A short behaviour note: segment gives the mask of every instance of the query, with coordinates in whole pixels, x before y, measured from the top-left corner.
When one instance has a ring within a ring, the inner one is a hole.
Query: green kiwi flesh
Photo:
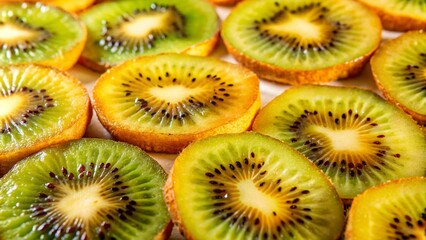
[[[207,236],[212,239],[337,239],[344,225],[343,206],[336,191],[327,177],[307,159],[287,145],[275,139],[256,133],[242,133],[221,135],[203,139],[192,144],[182,151],[176,160],[166,185],[166,197],[174,219],[178,224],[187,239],[203,239]],[[167,197],[171,195],[175,196],[172,201]]]
[[[75,17],[62,10],[52,6],[49,6],[39,3],[34,4],[30,3],[2,3],[0,6],[0,66],[12,64],[31,62],[39,62],[54,58],[72,49],[86,38],[85,28],[81,24]]]
[[[394,40],[387,42],[373,57],[371,61],[372,70],[377,83],[384,94],[388,98],[392,101],[400,104],[405,108],[421,116],[422,122],[426,123],[426,33],[422,32],[409,32]]]
[[[312,0],[291,1],[281,0],[247,0],[240,3],[231,13],[229,17],[225,20],[221,34],[225,41],[239,52],[254,60],[284,69],[295,70],[311,70],[320,69],[352,61],[374,51],[380,41],[380,33],[381,29],[379,19],[358,3],[348,0],[326,0],[322,1]]]
[[[38,142],[48,142],[52,137],[62,133],[75,124],[85,113],[80,107],[89,105],[89,96],[83,88],[74,87],[80,83],[69,80],[70,77],[65,73],[46,67],[42,67],[35,65],[13,65],[15,66],[0,67],[0,156],[12,151],[17,151],[22,148],[34,145]]]
[[[401,178],[367,190],[362,194],[355,198],[349,214],[348,225],[345,234],[345,239],[349,240],[364,239],[378,240],[385,239],[424,239],[426,235],[426,178],[422,177],[416,178]]]
[[[170,220],[162,193],[162,189],[166,179],[166,173],[158,163],[141,150],[133,146],[109,140],[93,139],[84,139],[46,149],[21,161],[6,175],[0,181],[0,239],[153,239],[169,225]]]
[[[426,171],[426,136],[410,117],[393,105],[387,102],[372,92],[356,88],[324,86],[305,86],[291,88],[273,100],[262,109],[256,118],[253,126],[253,130],[279,139],[287,143],[305,155],[327,174],[332,180],[342,198],[351,199],[368,188],[392,179],[415,176],[423,176]]]
[[[217,33],[219,24],[217,15],[213,5],[206,0],[182,0],[178,1],[164,0],[135,0],[133,1],[124,1],[106,2],[95,6],[82,14],[81,17],[88,27],[88,43],[83,52],[82,57],[103,66],[110,67],[129,59],[143,55],[149,55],[168,52],[182,52],[192,46],[210,39]]]

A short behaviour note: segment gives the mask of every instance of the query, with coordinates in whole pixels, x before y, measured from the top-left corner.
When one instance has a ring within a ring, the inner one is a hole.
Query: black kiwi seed
[[[171,34],[181,38],[186,38],[185,27],[185,18],[177,10],[174,6],[156,4],[147,9],[138,9],[127,15],[122,17],[119,21],[113,24],[106,20],[102,20],[102,38],[98,40],[98,44],[105,49],[113,53],[130,52],[138,52],[143,53],[146,49],[150,49],[154,47],[156,42],[167,38]],[[160,29],[155,29],[145,36],[132,41],[128,41],[128,37],[120,31],[124,24],[131,22],[139,17],[155,13],[164,13],[169,12],[173,17],[173,22]],[[139,77],[143,77],[141,73]]]
[[[19,113],[12,116],[5,117],[3,122],[0,126],[0,134],[10,134],[15,129],[22,125],[26,125],[29,119],[40,114],[49,108],[56,106],[54,99],[46,94],[46,90],[44,89],[38,90],[29,88],[25,86],[18,88],[12,85],[8,91],[3,91],[0,88],[0,97],[6,97],[11,96],[18,92],[22,95],[23,93],[28,100],[28,104],[24,108],[19,111]]]

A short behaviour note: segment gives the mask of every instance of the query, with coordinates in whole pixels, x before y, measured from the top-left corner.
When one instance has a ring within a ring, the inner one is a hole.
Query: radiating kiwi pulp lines
[[[377,93],[379,92],[374,82],[369,66],[366,66],[361,75],[354,78],[336,81],[329,83],[329,85],[348,86],[356,86],[373,90]],[[285,85],[262,80],[261,81],[260,86],[262,101],[262,105],[264,105],[288,88],[289,88],[289,85]],[[99,77],[99,73],[96,73],[80,65],[77,65],[69,71],[69,72],[80,80],[88,90],[90,92],[92,92],[93,86],[97,78]],[[109,134],[102,126],[99,122],[95,113],[86,133],[86,137],[112,138]],[[154,158],[164,167],[166,171],[169,171],[172,166],[176,155],[169,154],[149,153]],[[220,42],[211,56],[223,59],[228,62],[237,63],[227,52],[222,42]],[[232,7],[224,7],[218,6],[217,11],[219,16],[223,21],[229,13]],[[400,33],[384,31],[382,36],[384,40],[394,38],[400,35]],[[183,239],[178,232],[174,230],[170,239]]]

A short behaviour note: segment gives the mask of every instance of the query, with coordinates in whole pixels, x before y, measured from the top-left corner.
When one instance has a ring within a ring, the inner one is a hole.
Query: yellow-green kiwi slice
[[[31,3],[40,2],[45,4],[52,5],[59,7],[69,12],[78,12],[88,7],[93,4],[96,0],[77,0],[79,1],[73,0],[0,0],[0,3],[9,2],[27,2]]]
[[[342,198],[351,199],[368,188],[392,179],[415,176],[423,176],[426,171],[426,136],[411,118],[396,107],[372,92],[356,88],[324,86],[306,86],[291,88],[273,100],[261,110],[253,125],[253,130],[265,134],[272,136],[289,144],[307,157],[326,173],[332,180]]]
[[[426,32],[410,32],[404,34],[398,38],[385,43],[373,57],[371,60],[372,71],[379,88],[387,99],[403,109],[421,123],[426,124]]]
[[[293,84],[325,82],[347,77],[357,74],[369,57],[379,45],[381,37],[381,27],[379,18],[372,12],[360,4],[350,0],[298,0],[246,0],[237,5],[225,21],[221,33],[227,47],[231,54],[244,65],[250,68],[266,79]]]
[[[352,240],[363,240],[367,239],[371,240],[392,239],[424,239],[426,236],[426,178],[421,177],[415,178],[404,178],[391,181],[382,185],[371,188],[355,198],[352,205],[345,234],[345,239]]]
[[[82,22],[78,20],[76,16],[70,14],[58,8],[40,3],[9,3],[0,3],[0,66],[22,63],[38,63],[44,65],[53,66],[62,69],[69,69],[74,65],[83,49],[87,36],[86,29]]]
[[[51,68],[33,65],[15,65],[7,67],[0,67],[0,175],[4,174],[17,161],[41,149],[53,144],[80,138],[84,135],[87,125],[90,121],[91,111],[89,96],[85,88],[78,80],[67,74]]]
[[[163,55],[148,56],[130,60],[109,70],[98,79],[93,90],[94,107],[101,123],[107,128],[116,139],[137,145],[146,150],[161,152],[177,153],[194,140],[221,133],[242,132],[250,128],[252,122],[260,107],[260,101],[259,80],[254,73],[240,66],[232,64],[213,58],[194,56],[182,54],[161,54]]]
[[[165,189],[166,200],[173,219],[187,239],[221,239],[337,239],[344,226],[343,206],[334,187],[328,178],[314,165],[302,155],[287,145],[275,139],[256,133],[242,133],[214,136],[195,142],[183,150],[176,160],[167,181]]]
[[[356,0],[364,4],[376,12],[380,18],[385,29],[396,31],[402,31],[415,30],[426,29],[426,2],[422,0],[362,0]]]
[[[138,148],[130,145],[109,140],[93,139],[83,139],[46,149],[21,161],[6,175],[0,181],[0,239],[7,239],[167,239],[172,227],[162,191],[166,178],[166,173],[157,162]]]
[[[219,25],[217,14],[212,4],[207,0],[181,0],[177,1],[167,0],[136,0],[132,1],[121,1],[107,2],[94,6],[80,16],[88,28],[88,42],[82,54],[82,62],[92,68],[100,70],[114,66],[126,60],[139,56],[170,52],[175,53],[187,52],[194,55],[208,55],[216,43]]]

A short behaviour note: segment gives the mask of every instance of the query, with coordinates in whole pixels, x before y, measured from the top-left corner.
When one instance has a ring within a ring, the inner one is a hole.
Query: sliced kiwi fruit
[[[426,172],[426,136],[418,126],[409,116],[399,109],[372,92],[366,90],[348,87],[318,86],[293,87],[274,99],[260,111],[253,125],[253,130],[265,134],[272,136],[289,144],[307,157],[326,173],[332,180],[342,198],[351,199],[368,188],[392,179],[415,176],[423,176]]]
[[[219,59],[181,54],[164,54],[153,56],[148,56],[130,60],[109,70],[98,79],[93,90],[94,107],[100,121],[116,139],[134,144],[146,150],[159,152],[178,153],[192,141],[208,136],[223,133],[242,132],[248,129],[260,107],[260,100],[259,81],[256,75],[243,67],[218,60]]]
[[[52,68],[33,65],[16,65],[7,67],[0,67],[0,176],[4,174],[19,160],[50,145],[80,138],[83,136],[91,117],[91,107],[88,93],[82,84],[76,79],[68,74]]]
[[[404,178],[391,181],[379,186],[369,189],[354,199],[349,215],[347,227],[345,234],[347,240],[382,239],[424,239],[426,236],[426,178],[421,177],[415,178]]]
[[[85,9],[91,5],[96,1],[94,0],[77,0],[79,1],[73,0],[0,0],[0,3],[9,2],[26,2],[33,3],[40,2],[45,4],[52,5],[59,7],[69,12],[78,12]]]
[[[406,33],[396,39],[386,42],[371,59],[371,66],[374,77],[379,88],[387,99],[403,109],[421,123],[426,124],[426,33],[420,31]]]
[[[88,42],[82,54],[82,63],[96,70],[102,71],[129,59],[143,55],[151,55],[161,53],[186,53],[194,55],[208,55],[212,50],[218,38],[219,21],[214,6],[207,0],[182,0],[178,1],[166,0],[136,0],[132,1],[115,1],[102,3],[93,7],[80,16],[88,28]]]
[[[172,227],[162,191],[166,178],[166,173],[157,162],[138,148],[130,145],[109,140],[93,139],[82,139],[46,149],[21,161],[6,175],[0,181],[0,239],[7,239],[166,239],[170,233]]]
[[[240,63],[256,72],[260,77],[271,80],[291,84],[299,84],[327,82],[356,75],[360,72],[367,61],[380,44],[381,36],[381,28],[380,19],[372,12],[360,4],[351,0],[302,0],[298,1],[278,0],[246,0],[236,6],[225,21],[221,33],[222,37],[228,50]]]
[[[335,189],[328,178],[306,158],[286,144],[272,138],[256,133],[240,133],[215,136],[195,142],[183,150],[176,160],[167,181],[165,188],[166,201],[174,221],[187,239],[219,239],[337,239],[344,226],[343,206]]]
[[[365,5],[377,13],[381,20],[384,28],[388,30],[399,31],[418,30],[422,29],[426,29],[426,2],[423,0],[413,0],[409,1],[405,0],[357,0]]]
[[[71,68],[77,61],[82,51],[86,41],[87,35],[86,29],[82,22],[74,15],[68,13],[61,9],[39,3],[2,3],[0,6],[0,66],[4,66],[12,64],[29,63],[37,63],[43,65],[52,66],[64,70]]]

